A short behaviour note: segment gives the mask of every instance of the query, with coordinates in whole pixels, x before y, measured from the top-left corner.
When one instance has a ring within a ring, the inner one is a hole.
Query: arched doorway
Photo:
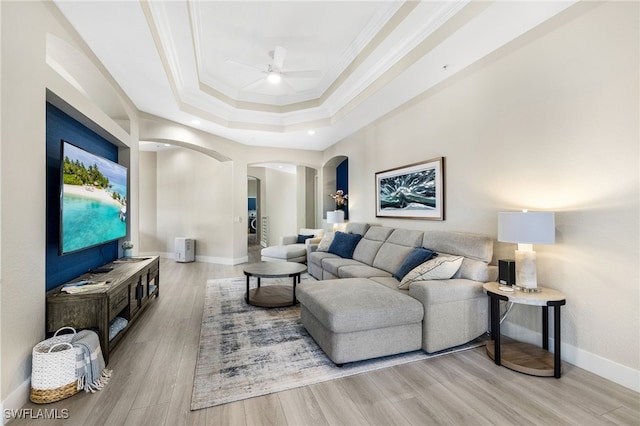
[[[261,180],[255,176],[247,175],[247,198],[248,196],[247,206],[248,210],[247,221],[248,245],[258,245],[260,242],[260,234],[261,226],[260,219],[261,215],[260,202],[261,201],[260,192]]]

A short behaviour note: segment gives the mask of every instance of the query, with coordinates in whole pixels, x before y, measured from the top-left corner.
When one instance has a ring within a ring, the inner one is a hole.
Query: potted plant
[[[133,247],[134,247],[133,243],[130,241],[125,241],[122,243],[123,255],[126,258],[131,257]]]
[[[336,204],[336,210],[344,210],[348,198],[348,194],[345,194],[343,190],[337,190],[335,194],[330,194],[330,195],[334,200]]]

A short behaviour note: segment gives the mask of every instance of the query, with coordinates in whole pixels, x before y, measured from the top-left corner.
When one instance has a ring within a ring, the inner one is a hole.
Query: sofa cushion
[[[393,231],[393,228],[378,226],[372,226],[367,232],[360,241],[356,247],[353,254],[353,259],[357,260],[367,265],[372,265],[376,255],[381,246]]]
[[[386,271],[392,274],[397,271],[406,257],[415,247],[411,247],[385,242],[381,247],[377,254],[372,266]]]
[[[282,245],[265,247],[261,251],[262,260],[269,260],[263,258],[275,259],[279,259],[289,261],[293,259],[298,259],[306,256],[306,249],[304,244],[291,244],[289,245]]]
[[[421,247],[424,235],[423,231],[412,230],[404,229],[393,229],[393,233],[387,238],[386,242],[401,245],[411,247]]]
[[[351,259],[356,246],[362,237],[360,234],[349,234],[337,231],[335,234],[334,239],[329,248],[328,252],[335,254],[343,258]]]
[[[377,283],[394,290],[401,292],[405,294],[409,294],[409,289],[398,289],[398,281],[394,277],[390,276],[384,276],[382,277],[378,276],[376,277],[370,277],[369,279]]]
[[[337,258],[337,256],[333,254],[327,252],[323,252],[315,251],[314,252],[308,253],[308,262],[322,266],[322,261],[327,258]]]
[[[360,277],[364,278],[381,277],[389,277],[392,275],[390,273],[373,267],[368,265],[363,264],[353,264],[341,266],[339,269],[338,273],[339,278],[355,278]],[[397,280],[396,285],[397,287]]]
[[[334,332],[343,333],[389,327],[420,322],[424,315],[424,309],[421,303],[404,293],[390,289],[373,281],[362,278],[329,280],[318,282],[304,282],[298,285],[297,297],[300,301],[325,327]]]
[[[348,233],[356,234],[365,235],[370,227],[371,227],[369,223],[348,222],[345,229],[345,232]]]
[[[330,253],[326,253],[331,255],[331,257],[327,257],[322,260],[322,269],[327,272],[339,278],[340,269],[345,266],[352,265],[360,265],[360,263],[352,259],[346,259]]]
[[[352,258],[367,265],[372,265],[374,259],[379,250],[383,243],[384,242],[371,240],[363,237],[357,245],[354,251]]]
[[[392,233],[381,247],[376,256],[371,266],[384,270],[393,274],[399,269],[407,255],[416,247],[420,247],[423,236],[423,232],[419,231],[400,229],[394,229]]]
[[[487,236],[469,233],[446,231],[425,231],[422,246],[427,247],[439,253],[449,253],[457,255],[461,255],[467,258],[478,260],[488,263],[491,262],[493,255],[493,239]]]
[[[398,288],[406,288],[412,283],[416,281],[443,280],[447,280],[453,277],[461,266],[463,260],[463,256],[456,256],[438,255],[438,256],[419,265],[405,275]]]
[[[402,281],[406,274],[408,273],[419,265],[438,255],[434,251],[421,247],[417,247],[410,252],[404,260],[402,264],[398,269],[393,275],[398,281]]]

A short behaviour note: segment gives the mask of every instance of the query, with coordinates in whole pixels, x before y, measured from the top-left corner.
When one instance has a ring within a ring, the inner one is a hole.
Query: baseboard
[[[232,266],[239,264],[246,263],[248,262],[248,255],[240,258],[222,258],[216,257],[200,256],[196,255],[196,261],[208,263],[220,264]]]
[[[30,376],[12,392],[8,396],[7,398],[0,403],[0,408],[2,411],[2,416],[3,418],[2,423],[3,425],[17,417],[12,415],[12,411],[19,410],[29,401],[30,387]]]
[[[225,265],[232,266],[248,262],[248,256],[244,256],[240,258],[230,258],[218,257],[202,256],[196,255],[195,261],[200,262],[207,263],[220,264]],[[160,252],[158,253],[141,253],[140,256],[156,255],[162,258],[169,259],[175,259],[175,253],[171,252]]]
[[[640,371],[624,365],[615,362],[598,355],[589,352],[566,343],[561,343],[561,356],[562,360],[595,374],[637,392],[640,392]],[[542,334],[528,329],[521,326],[510,323],[507,320],[501,327],[501,334],[523,342],[539,345],[541,344]],[[549,347],[552,351],[554,344],[554,339],[549,337]]]

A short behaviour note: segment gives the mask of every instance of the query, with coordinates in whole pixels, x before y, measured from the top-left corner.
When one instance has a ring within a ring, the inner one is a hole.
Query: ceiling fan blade
[[[261,78],[249,84],[248,84],[240,89],[242,91],[250,91],[260,86],[266,82],[265,78]]]
[[[274,67],[278,70],[282,70],[282,69],[287,52],[285,48],[281,46],[276,46],[273,52],[273,63]]]
[[[286,71],[281,73],[283,77],[290,78],[320,78],[322,74],[322,72],[318,70],[302,70],[300,71]]]
[[[233,64],[257,71],[261,72],[265,71],[262,68],[258,67],[231,59],[228,58],[224,61],[231,64]]]
[[[286,89],[292,93],[297,93],[297,91],[288,81],[284,79],[280,82],[286,87]]]

